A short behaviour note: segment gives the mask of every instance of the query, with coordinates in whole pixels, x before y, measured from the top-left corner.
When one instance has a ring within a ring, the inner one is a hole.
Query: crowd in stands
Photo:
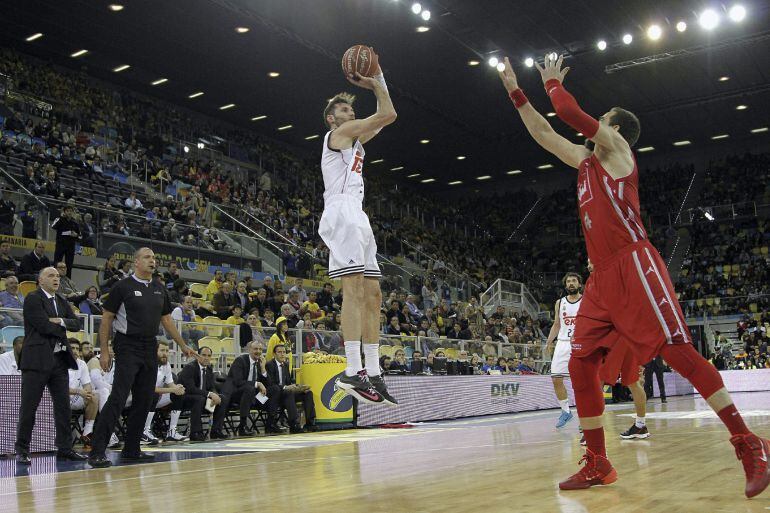
[[[714,352],[711,356],[711,362],[719,369],[757,369],[770,368],[770,353],[767,348],[770,341],[768,334],[770,327],[770,313],[766,309],[757,315],[743,314],[736,324],[737,344],[718,331],[715,332]]]

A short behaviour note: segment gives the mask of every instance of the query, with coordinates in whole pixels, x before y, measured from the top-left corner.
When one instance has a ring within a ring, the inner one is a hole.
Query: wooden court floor
[[[556,483],[578,469],[577,463],[582,454],[575,420],[560,432],[553,428],[557,412],[552,411],[432,424],[405,430],[365,430],[240,440],[236,445],[250,453],[96,470],[64,472],[0,479],[0,512],[20,511],[63,512],[249,512],[441,512],[669,513],[770,512],[770,490],[750,501],[743,496],[744,477],[725,430],[700,398],[671,398],[666,406],[656,400],[649,403],[648,425],[653,437],[643,441],[621,441],[616,434],[632,424],[632,407],[626,404],[605,413],[609,455],[619,473],[619,480],[611,486],[559,493]],[[746,412],[747,423],[759,433],[770,437],[770,393],[736,394],[736,404]]]

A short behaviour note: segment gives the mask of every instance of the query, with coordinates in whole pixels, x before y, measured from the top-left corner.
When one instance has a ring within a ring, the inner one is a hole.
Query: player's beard
[[[584,145],[588,150],[593,152],[595,147],[595,143],[591,140],[589,139],[585,139]]]
[[[570,286],[566,288],[568,295],[574,295],[578,293],[578,288],[573,286]]]

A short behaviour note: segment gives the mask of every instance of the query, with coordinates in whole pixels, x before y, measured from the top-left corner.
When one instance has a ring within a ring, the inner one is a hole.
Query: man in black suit
[[[213,295],[212,304],[218,317],[223,320],[227,320],[232,315],[232,310],[238,303],[234,295],[232,286],[233,285],[226,281],[222,283],[220,291]]]
[[[19,281],[35,281],[40,271],[45,268],[51,266],[51,262],[45,254],[45,243],[42,241],[37,241],[33,251],[23,256],[21,262],[19,269]]]
[[[659,355],[645,365],[644,378],[644,386],[647,397],[649,399],[653,398],[654,392],[652,378],[653,372],[655,375],[658,383],[661,402],[666,403],[667,401],[663,373],[665,366],[662,357]]]
[[[268,362],[266,366],[270,384],[277,387],[278,397],[277,404],[286,409],[291,433],[301,433],[306,430],[315,431],[315,412],[313,396],[312,392],[296,384],[292,375],[288,362],[285,346],[280,344],[274,347],[274,359]],[[299,424],[298,412],[296,404],[298,400],[302,401],[305,410],[306,424],[304,430]]]
[[[67,264],[67,277],[71,278],[71,275],[74,261],[75,247],[80,238],[80,226],[74,215],[74,207],[68,205],[63,208],[61,215],[55,219],[50,227],[57,232],[54,259],[57,263],[63,261]]]
[[[239,356],[231,365],[223,392],[228,397],[228,401],[222,401],[229,408],[229,403],[238,402],[240,406],[240,420],[238,431],[238,436],[251,436],[255,433],[248,428],[247,421],[253,402],[254,403],[257,391],[268,396],[268,411],[271,405],[270,400],[275,393],[268,388],[268,376],[265,366],[266,362],[262,353],[264,349],[261,342],[253,342],[247,345],[249,353]]]
[[[225,438],[222,432],[222,426],[227,409],[222,403],[227,397],[221,397],[215,392],[214,375],[210,364],[212,353],[212,349],[206,346],[201,346],[198,351],[201,358],[200,363],[194,360],[184,366],[177,377],[180,384],[184,386],[186,395],[199,396],[211,400],[216,407],[211,430],[212,439]],[[205,434],[200,430],[191,432],[190,441],[205,441]],[[200,426],[201,422],[197,420],[195,425]]]
[[[67,301],[56,293],[60,282],[59,272],[54,267],[46,267],[40,272],[38,289],[30,293],[25,300],[23,309],[25,337],[21,352],[19,367],[22,373],[22,393],[17,430],[16,449],[18,463],[30,464],[29,448],[35,421],[35,415],[46,385],[53,400],[56,434],[57,457],[70,460],[86,460],[85,456],[72,451],[72,440],[70,425],[69,369],[79,369],[76,360],[67,342],[67,331],[80,331],[79,321]]]

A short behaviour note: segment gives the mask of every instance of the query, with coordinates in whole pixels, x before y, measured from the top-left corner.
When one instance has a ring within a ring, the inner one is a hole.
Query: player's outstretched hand
[[[505,68],[503,71],[499,72],[499,76],[505,88],[509,94],[519,88],[516,75],[512,68],[508,57],[505,57],[504,62]]]
[[[373,90],[379,83],[373,78],[363,76],[357,72],[353,75],[349,75],[347,78],[349,82],[355,85],[366,89]]]
[[[553,53],[545,55],[544,64],[542,67],[535,61],[535,65],[540,73],[544,85],[548,80],[555,79],[562,83],[567,73],[571,69],[568,67],[562,69],[563,55],[558,56],[558,58],[555,58]]]

